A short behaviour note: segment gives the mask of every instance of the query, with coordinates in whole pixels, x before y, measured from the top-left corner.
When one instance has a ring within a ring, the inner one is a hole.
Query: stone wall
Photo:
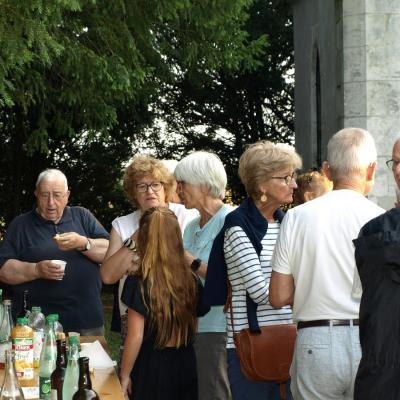
[[[314,165],[317,156],[314,144],[316,140],[315,114],[315,65],[313,57],[318,48],[320,59],[321,131],[323,156],[325,156],[326,144],[333,133],[345,126],[355,126],[368,129],[375,138],[378,150],[378,167],[375,186],[370,198],[386,209],[393,207],[395,195],[395,184],[391,173],[385,165],[385,161],[391,158],[391,146],[400,133],[400,1],[386,0],[293,0],[295,38],[295,56],[296,78],[295,100],[296,120],[296,147],[303,156],[305,167]]]
[[[391,158],[392,144],[400,134],[400,27],[400,2],[391,0],[343,0],[343,53],[344,75],[344,117],[343,126],[362,126],[371,132],[376,140],[379,162],[374,189],[370,197],[384,208],[391,208],[394,202],[395,190],[395,184],[391,173],[385,165],[385,161]]]

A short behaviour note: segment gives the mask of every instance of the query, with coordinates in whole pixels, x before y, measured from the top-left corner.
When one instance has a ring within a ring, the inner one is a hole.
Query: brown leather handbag
[[[249,323],[249,328],[243,329],[239,332],[235,333],[233,318],[232,301],[230,297],[230,314],[235,346],[240,362],[241,371],[247,379],[254,382],[261,381],[273,381],[280,384],[281,399],[285,399],[285,384],[290,378],[289,371],[293,356],[295,342],[297,334],[296,324],[286,324],[270,325],[259,327],[256,315],[256,309],[257,307],[247,293],[247,311]]]

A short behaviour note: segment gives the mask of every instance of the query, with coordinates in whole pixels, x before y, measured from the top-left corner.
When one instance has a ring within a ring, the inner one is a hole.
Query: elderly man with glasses
[[[33,210],[15,218],[8,227],[5,238],[0,247],[0,281],[11,285],[14,297],[14,311],[21,309],[21,299],[23,291],[28,290],[28,306],[41,306],[43,314],[58,313],[65,331],[76,331],[84,335],[100,335],[104,333],[99,264],[103,261],[108,245],[108,233],[90,212],[85,208],[67,206],[70,193],[66,177],[60,170],[48,169],[38,175],[35,193],[37,203]],[[67,262],[65,271],[54,261],[63,260]]]

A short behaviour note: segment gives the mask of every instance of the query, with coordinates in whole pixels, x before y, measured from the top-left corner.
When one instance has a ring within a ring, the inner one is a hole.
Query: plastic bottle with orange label
[[[12,348],[15,353],[15,367],[18,379],[22,388],[27,387],[25,388],[37,386],[34,376],[33,355],[33,332],[32,328],[28,326],[28,321],[27,317],[17,318],[17,325],[13,328],[11,338],[12,336]]]

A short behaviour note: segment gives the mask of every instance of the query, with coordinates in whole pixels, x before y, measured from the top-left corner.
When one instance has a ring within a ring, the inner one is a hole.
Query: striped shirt
[[[269,285],[272,268],[270,263],[279,231],[280,226],[280,222],[268,223],[268,231],[261,241],[262,247],[259,257],[252,244],[242,228],[235,226],[226,230],[224,240],[224,247],[225,259],[228,270],[228,277],[232,287],[232,293],[233,315],[235,330],[237,332],[248,327],[247,311],[246,306],[246,292],[248,292],[253,301],[258,304],[257,315],[259,326],[287,323],[292,323],[292,312],[290,306],[286,306],[281,309],[274,309],[269,303]],[[227,348],[234,348],[230,312],[229,310],[226,315],[227,321],[227,331],[228,335],[227,344]]]

